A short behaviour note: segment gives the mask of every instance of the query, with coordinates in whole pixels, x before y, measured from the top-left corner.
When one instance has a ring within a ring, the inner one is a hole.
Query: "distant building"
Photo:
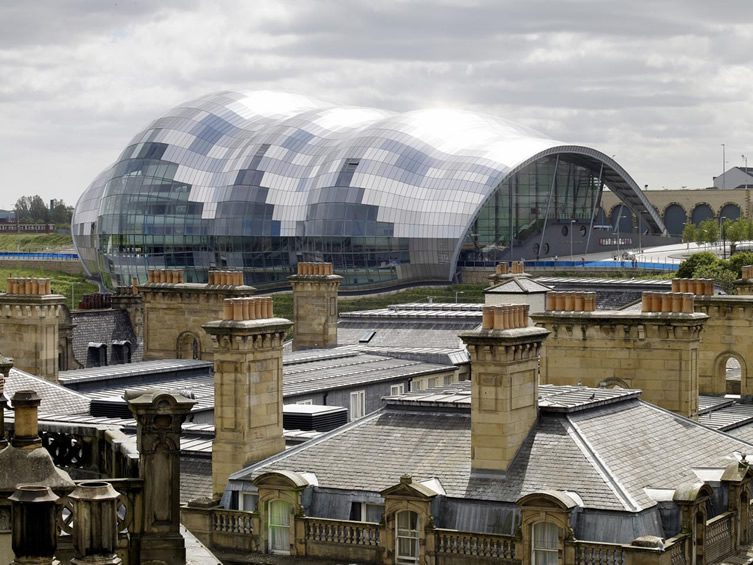
[[[713,178],[715,188],[729,189],[742,188],[753,188],[753,167],[733,167],[718,176]]]
[[[595,215],[603,190],[608,187],[632,212],[642,215],[645,229],[658,236],[665,230],[661,220],[629,174],[609,156],[593,148],[559,142],[517,124],[491,116],[465,111],[427,109],[399,114],[371,108],[337,107],[314,99],[278,92],[219,92],[186,103],[164,114],[135,136],[114,163],[96,178],[77,203],[72,224],[73,239],[86,270],[109,286],[128,285],[134,276],[144,283],[149,268],[184,268],[187,283],[206,282],[209,268],[243,270],[245,283],[261,289],[283,287],[298,262],[330,261],[345,287],[382,287],[409,282],[452,281],[463,266],[493,265],[500,259],[546,257],[613,246],[612,239],[600,236]]]

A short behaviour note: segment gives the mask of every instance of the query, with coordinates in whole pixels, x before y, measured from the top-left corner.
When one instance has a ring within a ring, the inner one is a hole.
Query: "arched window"
[[[412,511],[405,510],[397,513],[396,518],[395,552],[396,558],[396,564],[417,564],[419,555],[419,545],[418,514]]]
[[[290,554],[290,504],[282,500],[274,500],[269,502],[268,507],[268,514],[269,552],[275,554]]]
[[[532,565],[557,565],[559,562],[560,546],[560,528],[555,524],[548,522],[540,522],[533,525],[532,530]]]

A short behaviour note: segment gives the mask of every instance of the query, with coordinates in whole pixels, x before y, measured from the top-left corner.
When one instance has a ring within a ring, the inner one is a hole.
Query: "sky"
[[[172,107],[201,95],[222,90],[281,90],[306,95],[337,104],[376,107],[398,112],[440,106],[485,112],[527,125],[557,140],[590,146],[614,157],[640,185],[650,189],[708,187],[724,168],[744,165],[743,154],[753,163],[753,3],[749,0],[432,0],[34,0],[1,0],[0,5],[0,209],[11,209],[20,196],[37,194],[74,204],[96,175],[110,165],[134,135]]]

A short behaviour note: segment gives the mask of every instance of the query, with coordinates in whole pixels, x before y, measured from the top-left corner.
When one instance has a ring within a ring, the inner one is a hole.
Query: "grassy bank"
[[[62,234],[55,233],[47,234],[12,234],[4,233],[0,235],[0,251],[10,251],[33,252],[54,251],[62,249],[68,249],[74,247],[70,233]]]
[[[0,264],[0,291],[5,292],[7,289],[7,278],[12,276],[15,277],[26,277],[47,278],[51,279],[51,285],[54,293],[66,296],[66,304],[70,307],[72,298],[76,307],[84,294],[92,293],[97,291],[97,287],[85,280],[82,276],[72,275],[55,271],[49,271],[41,269],[21,268],[4,268]]]

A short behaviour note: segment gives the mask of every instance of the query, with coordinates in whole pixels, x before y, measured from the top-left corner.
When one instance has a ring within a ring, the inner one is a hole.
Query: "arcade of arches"
[[[680,190],[648,190],[643,193],[659,213],[670,235],[680,237],[684,226],[689,221],[697,224],[704,220],[725,218],[733,221],[741,216],[751,218],[751,189],[733,189],[725,190],[710,188],[711,189]],[[604,191],[601,206],[595,223],[599,224],[620,225],[620,232],[631,232],[638,228],[639,219],[632,215],[627,207],[623,205],[613,193]]]

